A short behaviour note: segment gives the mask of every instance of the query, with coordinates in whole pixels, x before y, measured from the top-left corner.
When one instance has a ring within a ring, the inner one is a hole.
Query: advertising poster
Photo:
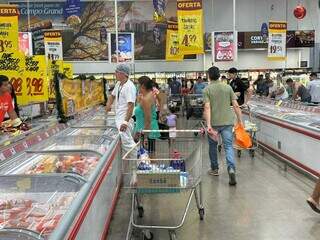
[[[11,53],[19,49],[18,42],[18,15],[19,13],[17,7],[14,5],[0,4],[0,54],[4,52]]]
[[[204,34],[203,27],[203,19],[202,0],[187,0],[189,1],[182,0],[178,0],[177,3],[178,32],[179,36],[179,45],[181,54],[204,54],[204,42],[203,38]]]
[[[21,52],[16,51],[12,53],[0,53],[0,73],[1,73],[5,72],[7,77],[8,77],[14,88],[16,93],[17,99],[19,105],[26,105],[26,82],[24,79],[25,57]]]
[[[287,22],[276,22],[273,21],[269,22],[269,29],[268,50],[268,59],[272,61],[284,61],[286,58],[286,40],[287,26]]]
[[[236,46],[235,35],[237,35],[233,32],[213,32],[213,37],[212,37],[214,40],[212,44],[213,54],[213,62],[226,62],[235,61],[236,57]]]
[[[63,60],[62,39],[61,31],[57,30],[52,30],[44,32],[45,53],[46,58],[50,60]]]
[[[184,56],[180,54],[179,45],[178,29],[178,25],[177,22],[168,22],[167,27],[167,32],[166,37],[167,35],[166,44],[166,61],[182,61],[184,57]]]
[[[29,103],[39,102],[43,102],[48,101],[48,92],[49,88],[48,84],[47,73],[46,59],[45,56],[42,56],[38,55],[36,56],[26,57],[25,62],[25,69],[24,76],[26,80],[26,101]]]
[[[117,53],[116,39],[116,35],[115,33],[111,33],[111,52],[110,50],[111,58],[111,62],[115,63],[118,62],[124,62],[133,63],[134,61],[134,37],[133,33],[119,33],[118,36],[118,51]]]
[[[19,32],[19,50],[27,56],[31,56],[33,55],[32,38],[32,34],[29,32]]]

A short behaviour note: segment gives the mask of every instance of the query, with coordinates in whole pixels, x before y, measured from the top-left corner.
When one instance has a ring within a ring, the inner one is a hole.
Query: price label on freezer
[[[0,160],[2,161],[6,159],[6,158],[3,153],[0,153]]]

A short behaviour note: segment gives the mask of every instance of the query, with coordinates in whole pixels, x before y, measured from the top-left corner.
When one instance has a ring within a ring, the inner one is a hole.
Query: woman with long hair
[[[140,86],[140,90],[136,108],[135,106],[134,114],[136,118],[136,122],[135,126],[134,131],[136,138],[140,136],[140,133],[144,130],[159,130],[157,118],[157,114],[156,101],[153,92],[153,83],[150,78],[146,76],[143,76],[138,79]],[[149,133],[143,133],[144,143],[148,145],[148,150],[150,154],[153,154],[155,150],[155,140],[161,137],[159,132],[151,132]]]

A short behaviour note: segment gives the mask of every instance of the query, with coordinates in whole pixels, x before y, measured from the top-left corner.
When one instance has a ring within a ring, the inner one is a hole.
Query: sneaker
[[[209,175],[215,176],[219,176],[219,169],[213,169],[215,170],[210,169],[208,172]]]
[[[234,169],[229,169],[228,174],[229,172],[229,184],[230,186],[234,186],[238,183],[236,181],[236,177],[235,170]]]

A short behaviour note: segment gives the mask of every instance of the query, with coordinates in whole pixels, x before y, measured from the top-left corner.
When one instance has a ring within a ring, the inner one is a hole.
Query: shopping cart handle
[[[202,131],[200,130],[194,130],[188,129],[190,130],[143,130],[142,133],[152,133],[156,132],[163,133],[175,132],[186,133],[199,133]]]

